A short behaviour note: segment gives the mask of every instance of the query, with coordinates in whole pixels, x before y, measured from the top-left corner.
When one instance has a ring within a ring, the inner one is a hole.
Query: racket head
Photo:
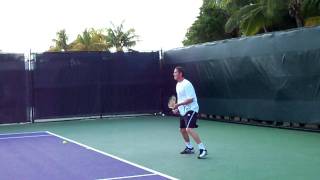
[[[168,108],[173,109],[175,105],[177,100],[176,95],[175,97],[174,95],[170,97],[168,103]]]

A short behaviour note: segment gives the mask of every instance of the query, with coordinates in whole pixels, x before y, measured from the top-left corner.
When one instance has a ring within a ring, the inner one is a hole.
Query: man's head
[[[176,67],[175,67],[173,75],[175,80],[180,81],[184,79],[184,69],[182,67],[178,66]]]

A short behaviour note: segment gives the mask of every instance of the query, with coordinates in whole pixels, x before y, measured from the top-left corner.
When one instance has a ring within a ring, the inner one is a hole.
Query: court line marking
[[[45,131],[35,131],[33,132],[26,132],[12,133],[0,133],[0,136],[5,135],[15,135],[30,134],[35,134],[46,133],[46,134],[49,132]]]
[[[160,176],[162,176],[169,179],[174,180],[178,180],[178,179],[163,173],[157,171],[143,166],[137,164],[121,158],[116,156],[102,151],[89,146],[78,142],[76,141],[62,136],[51,132],[50,131],[46,131],[47,133],[65,140],[71,142],[88,149],[104,155],[115,159],[131,165],[137,167],[146,171],[148,171]]]
[[[39,119],[35,119],[34,122],[44,122],[61,121],[78,120],[94,120],[102,118],[115,118],[119,117],[124,118],[130,117],[143,116],[149,116],[153,115],[149,113],[144,113],[142,114],[135,114],[117,115],[102,115],[86,116],[63,118],[51,118]]]
[[[112,180],[125,179],[129,179],[139,177],[154,176],[158,176],[158,174],[142,174],[144,175],[139,175],[127,176],[117,177],[111,178],[97,179],[98,180]]]
[[[15,139],[31,138],[44,137],[53,136],[51,135],[47,134],[49,135],[41,135],[27,136],[22,136],[12,137],[8,137],[0,138],[0,140]]]

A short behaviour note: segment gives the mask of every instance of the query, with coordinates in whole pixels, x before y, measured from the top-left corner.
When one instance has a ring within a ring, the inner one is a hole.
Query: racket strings
[[[176,103],[176,99],[177,100],[175,96],[171,96],[169,99],[168,106],[169,108],[173,109]]]

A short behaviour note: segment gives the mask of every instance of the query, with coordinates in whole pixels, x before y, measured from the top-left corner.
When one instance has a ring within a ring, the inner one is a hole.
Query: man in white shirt
[[[198,157],[199,159],[203,158],[207,155],[207,151],[204,145],[201,141],[199,135],[193,129],[198,127],[197,122],[197,118],[199,110],[199,106],[198,106],[196,94],[193,85],[188,80],[184,78],[184,69],[178,66],[174,70],[173,74],[174,78],[177,82],[176,89],[178,103],[173,107],[173,113],[180,114],[180,131],[187,147],[180,154],[194,154],[194,149],[190,141],[189,134],[198,145],[199,153]]]

